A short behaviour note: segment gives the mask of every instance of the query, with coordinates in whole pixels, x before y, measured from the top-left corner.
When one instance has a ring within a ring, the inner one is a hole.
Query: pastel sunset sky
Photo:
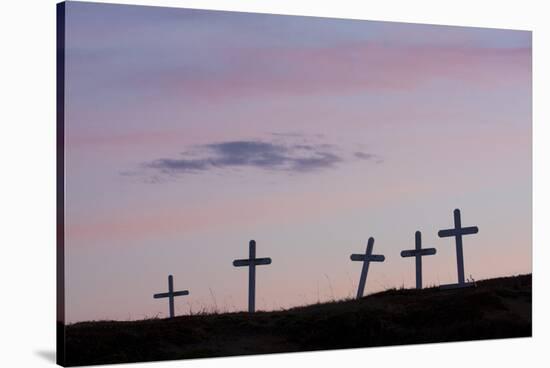
[[[374,253],[386,255],[386,262],[371,264],[366,287],[367,294],[393,287],[414,287],[414,259],[400,257],[400,250],[414,248],[414,231],[421,230],[424,246],[437,248],[437,255],[423,258],[425,286],[457,282],[454,240],[437,238],[437,230],[452,227],[452,209],[461,208],[463,226],[478,225],[479,233],[464,238],[465,274],[477,279],[532,272],[531,59],[531,32],[521,31],[151,7],[68,2],[66,18],[66,78],[65,87],[66,201],[65,216],[66,318],[68,322],[97,319],[136,319],[167,314],[167,300],[153,300],[152,294],[167,291],[167,275],[173,274],[176,290],[189,289],[190,296],[176,298],[176,314],[215,309],[222,311],[247,310],[247,270],[231,266],[234,259],[248,257],[248,240],[256,239],[258,257],[272,257],[273,264],[257,268],[257,309],[268,310],[355,296],[361,264],[349,260],[350,253],[364,253],[368,237],[375,237]]]

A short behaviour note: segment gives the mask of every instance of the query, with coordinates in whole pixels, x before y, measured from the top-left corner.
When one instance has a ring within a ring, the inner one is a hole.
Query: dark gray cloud
[[[320,142],[322,135],[307,136],[302,133],[272,133],[265,139],[240,140],[228,141],[186,147],[184,151],[173,157],[160,158],[142,163],[139,169],[132,171],[120,172],[124,176],[145,178],[146,182],[154,183],[175,180],[182,175],[195,174],[228,169],[251,168],[275,172],[285,172],[295,174],[307,173],[336,168],[345,162],[366,161],[381,163],[382,159],[378,155],[360,151],[348,151],[336,145]]]
[[[354,157],[361,160],[368,160],[373,161],[378,164],[383,163],[384,161],[381,157],[375,154],[362,152],[360,151],[354,152]]]
[[[344,160],[334,152],[332,146],[324,144],[286,144],[253,140],[248,141],[232,141],[196,146],[194,150],[183,153],[181,158],[162,158],[143,164],[147,168],[154,169],[166,174],[174,174],[193,173],[221,168],[250,167],[271,170],[298,172],[309,172],[332,167]]]
[[[373,154],[362,152],[354,152],[354,156],[357,158],[365,160],[367,160],[375,158],[376,156]]]

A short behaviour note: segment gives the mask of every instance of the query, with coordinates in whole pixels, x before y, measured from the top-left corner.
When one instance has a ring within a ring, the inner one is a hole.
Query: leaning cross
[[[255,283],[256,265],[267,265],[271,264],[271,258],[256,258],[256,243],[253,239],[249,243],[249,259],[238,259],[233,261],[233,266],[238,267],[245,266],[249,267],[249,292],[248,309],[249,313],[254,313],[255,309]]]
[[[456,245],[457,262],[458,280],[458,284],[454,287],[460,287],[469,286],[465,283],[464,272],[463,247],[462,238],[463,235],[467,235],[474,234],[478,233],[478,227],[474,226],[462,228],[461,225],[461,215],[459,209],[454,209],[454,229],[449,229],[441,230],[437,233],[439,237],[455,237]],[[450,288],[454,285],[449,285]]]
[[[189,295],[189,291],[188,290],[178,291],[174,291],[173,288],[173,276],[169,274],[168,279],[169,291],[166,293],[161,293],[155,294],[152,296],[156,299],[163,298],[169,298],[169,312],[170,318],[174,318],[174,297],[178,296],[182,296]]]
[[[372,255],[374,240],[371,236],[368,240],[368,242],[365,254],[352,254],[350,258],[353,261],[362,261],[363,263],[357,294],[357,300],[363,297],[367,276],[370,262],[384,262],[385,258],[384,255]]]
[[[422,256],[432,255],[436,254],[436,248],[428,248],[422,249],[421,232],[416,230],[415,235],[415,249],[411,250],[404,250],[400,253],[402,257],[415,257],[416,267],[416,289],[422,289]]]

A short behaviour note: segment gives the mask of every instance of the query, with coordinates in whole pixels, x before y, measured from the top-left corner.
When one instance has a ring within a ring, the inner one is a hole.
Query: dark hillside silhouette
[[[531,314],[531,275],[482,280],[473,288],[442,290],[438,288],[389,290],[359,299],[312,305],[282,311],[249,313],[236,313],[184,316],[168,319],[156,319],[128,322],[85,322],[66,326],[66,365],[84,365],[240,355],[409,344],[520,337],[528,337],[532,335]]]

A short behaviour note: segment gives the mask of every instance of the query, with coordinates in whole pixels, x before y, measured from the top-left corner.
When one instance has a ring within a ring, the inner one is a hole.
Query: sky
[[[366,285],[366,294],[391,288],[415,286],[414,259],[400,257],[401,250],[414,248],[414,231],[422,231],[423,247],[436,247],[437,255],[422,258],[424,286],[457,282],[455,240],[437,237],[438,230],[453,227],[453,209],[461,208],[463,226],[479,226],[479,234],[464,237],[465,275],[476,280],[532,272],[532,185],[531,32],[522,31],[121,5],[68,2],[66,11],[65,140],[65,257],[66,321],[127,320],[168,316],[168,300],[153,299],[153,294],[168,291],[167,276],[172,273],[176,290],[189,290],[190,295],[176,298],[176,314],[241,311],[247,308],[248,270],[231,266],[234,259],[248,257],[248,240],[256,239],[258,257],[272,257],[272,264],[257,267],[256,309],[272,310],[355,296],[362,264],[350,261],[350,253],[364,253],[369,236],[375,238],[374,253],[385,255],[386,262],[371,264]]]

